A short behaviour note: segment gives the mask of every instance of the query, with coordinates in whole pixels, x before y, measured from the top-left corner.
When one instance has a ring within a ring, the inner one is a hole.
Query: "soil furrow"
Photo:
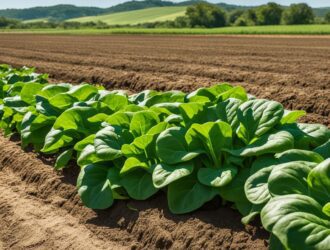
[[[0,240],[4,242],[5,248],[20,249],[27,247],[34,249],[59,249],[80,249],[80,243],[87,247],[91,244],[95,245],[94,249],[113,249],[127,248],[136,249],[184,249],[199,249],[203,248],[212,249],[266,249],[268,234],[257,225],[244,227],[240,221],[241,215],[229,207],[222,207],[219,200],[214,200],[198,211],[190,214],[181,216],[173,215],[168,211],[165,195],[161,193],[146,201],[119,201],[110,209],[102,211],[93,211],[82,206],[74,186],[77,175],[77,168],[73,167],[57,174],[49,165],[45,165],[33,152],[27,153],[20,149],[19,145],[0,136]],[[25,207],[26,211],[19,211]],[[84,240],[78,241],[83,236]],[[63,244],[59,246],[55,244]]]

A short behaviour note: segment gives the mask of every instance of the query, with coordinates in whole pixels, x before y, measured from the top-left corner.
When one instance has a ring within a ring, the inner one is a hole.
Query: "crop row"
[[[275,249],[329,249],[330,242],[330,130],[323,125],[296,123],[297,119],[304,115],[305,111],[288,111],[278,102],[256,98],[247,94],[243,88],[222,84],[200,89],[188,94],[179,91],[157,92],[150,89],[130,96],[124,91],[109,91],[94,85],[48,84],[46,75],[38,75],[30,68],[14,69],[6,65],[0,65],[0,127],[5,135],[20,134],[23,148],[30,146],[45,154],[57,155],[55,169],[59,170],[67,166],[70,161],[76,161],[81,168],[77,183],[78,192],[84,204],[93,209],[104,209],[110,207],[116,199],[146,200],[161,190],[167,193],[168,206],[172,213],[181,214],[196,210],[217,196],[230,203],[243,215],[242,222],[247,224],[260,214],[263,226],[271,233],[271,246]]]

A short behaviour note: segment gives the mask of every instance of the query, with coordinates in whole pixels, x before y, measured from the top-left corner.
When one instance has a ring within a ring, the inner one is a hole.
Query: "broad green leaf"
[[[330,216],[330,202],[329,202],[325,204],[322,209],[322,212],[328,216],[329,218]]]
[[[230,150],[232,146],[232,130],[229,124],[224,122],[220,121],[218,122],[210,122],[202,124],[203,125],[197,124],[193,124],[187,132],[186,136],[188,147],[197,151],[201,149],[205,151],[214,164],[214,167],[218,168],[222,166],[222,159],[224,150]],[[204,145],[204,147],[200,148],[200,145]]]
[[[207,107],[205,104],[201,103],[184,103],[180,105],[180,111],[186,128],[189,128],[191,125],[196,124],[202,124],[211,120],[207,111]]]
[[[141,112],[134,113],[130,125],[130,130],[134,136],[135,137],[137,137],[146,134],[153,126],[157,125],[160,121],[158,117],[155,112],[149,111],[139,111]]]
[[[16,111],[16,112],[20,112],[24,113],[27,112],[28,108],[29,105],[25,102],[22,100],[20,96],[16,96],[12,97],[8,97],[3,99],[4,103],[5,106],[10,108]]]
[[[312,148],[318,147],[326,142],[330,139],[330,131],[326,126],[319,124],[309,124],[299,123],[295,124],[285,124],[280,128],[289,132],[294,136],[295,140],[295,148],[310,150]]]
[[[105,209],[113,205],[114,198],[112,186],[117,186],[119,182],[118,171],[115,167],[106,167],[102,165],[91,164],[83,168],[80,173],[77,182],[78,192],[84,204],[88,207],[94,209]]]
[[[266,154],[283,152],[284,150],[288,150],[293,148],[294,146],[294,140],[293,136],[289,133],[285,131],[280,131],[273,134],[266,134],[261,137],[253,143],[242,148],[241,149],[231,150],[229,152],[234,155],[246,157],[253,156],[258,156]]]
[[[126,130],[126,131],[121,129],[120,127],[115,127],[109,126],[102,129],[98,132],[96,134],[94,142],[95,147],[97,155],[101,158],[105,160],[113,160],[122,156],[121,148],[123,144],[132,142],[132,137],[130,133]]]
[[[176,115],[180,114],[180,110],[179,108],[182,103],[180,102],[174,102],[170,103],[167,102],[163,103],[159,103],[153,106],[153,107],[157,108],[161,108],[165,109],[171,113],[172,114],[178,114]]]
[[[151,168],[146,161],[146,159],[140,159],[137,157],[131,157],[127,158],[120,172],[121,176],[122,175],[126,174],[134,170],[139,169],[149,170]]]
[[[131,198],[138,200],[145,200],[149,198],[155,194],[159,190],[154,187],[151,174],[142,169],[138,169],[125,174],[125,176],[122,180],[122,184]]]
[[[190,102],[211,102],[216,100],[216,97],[225,92],[233,88],[231,85],[227,84],[220,84],[207,88],[200,88],[193,92],[192,92],[186,96],[187,101]]]
[[[132,114],[128,112],[117,112],[112,115],[109,116],[106,121],[108,123],[112,126],[119,126],[123,128],[129,128],[131,122],[132,116],[134,114]]]
[[[238,99],[242,101],[247,101],[248,99],[247,94],[244,88],[240,86],[236,86],[224,92],[217,96],[217,102],[222,101],[224,101],[230,98],[234,98]]]
[[[330,158],[330,138],[328,141],[314,149],[314,153],[315,152],[319,154],[325,159]]]
[[[69,84],[51,84],[43,87],[37,94],[38,95],[43,97],[49,99],[54,96],[58,94],[66,92],[70,89],[71,85]]]
[[[43,148],[41,151],[44,153],[53,153],[57,151],[58,151],[59,148],[65,147],[71,145],[73,142],[73,137],[70,135],[66,135],[63,129],[56,129],[52,128],[45,138],[45,143]]]
[[[97,155],[96,150],[94,145],[88,145],[77,155],[79,155],[78,157],[77,164],[82,167],[87,165],[95,163],[104,162],[104,160]]]
[[[211,200],[216,196],[216,192],[213,188],[206,186],[202,184],[197,181],[196,177],[189,175],[174,182],[169,185],[167,195],[169,208],[172,213],[177,214],[182,214],[191,212],[198,209],[205,203]]]
[[[166,122],[170,124],[176,124],[176,125],[180,124],[183,120],[182,116],[180,115],[173,114],[169,116],[165,119],[165,123]]]
[[[219,188],[218,191],[221,197],[225,200],[233,202],[237,202],[246,201],[246,197],[244,191],[244,185],[246,181],[250,175],[250,170],[247,168],[242,168],[238,173],[234,179],[227,185]]]
[[[330,242],[330,220],[322,211],[322,206],[313,199],[304,195],[293,194],[289,195],[279,196],[271,199],[261,212],[261,217],[263,226],[277,237],[286,248],[291,249],[328,249]]]
[[[87,136],[97,131],[99,127],[99,123],[92,123],[88,121],[88,118],[93,116],[97,114],[97,110],[93,108],[89,107],[74,107],[72,108],[67,110],[60,115],[57,119],[53,126],[54,129],[73,130],[74,130]]]
[[[271,165],[272,166],[265,167],[261,169],[249,177],[246,181],[244,187],[245,193],[247,198],[251,203],[256,204],[263,204],[268,201],[271,197],[268,186],[268,180],[270,175],[272,171],[275,166]]]
[[[237,116],[240,123],[237,133],[238,137],[248,144],[256,138],[261,136],[266,133],[276,125],[280,122],[284,112],[283,106],[279,103],[274,101],[270,101],[263,99],[258,99],[254,100],[250,100],[242,104],[237,111]]]
[[[129,101],[133,103],[138,104],[149,98],[158,94],[158,92],[153,90],[147,90],[140,92],[136,94],[132,95],[129,97]]]
[[[201,152],[193,152],[189,151],[188,146],[185,139],[185,129],[178,127],[173,127],[166,130],[160,134],[157,140],[157,154],[160,160],[168,164],[176,164],[189,161],[198,156]]]
[[[150,107],[157,104],[161,103],[182,102],[180,103],[184,102],[184,100],[185,96],[187,95],[180,91],[166,91],[168,92],[159,93],[148,98],[139,103],[140,106],[145,106]]]
[[[169,165],[162,163],[158,164],[155,168],[152,175],[153,183],[156,188],[162,188],[170,184],[175,181],[184,177],[191,174],[194,168],[194,166],[192,162],[186,162],[181,164],[173,165]]]
[[[61,108],[57,106],[52,106],[54,105],[50,104],[49,100],[41,96],[36,95],[36,109],[39,113],[44,115],[47,116],[58,116],[66,109],[61,109]]]
[[[330,158],[329,158],[318,165],[313,169],[311,171],[308,176],[307,180],[310,192],[311,192],[312,197],[318,201],[322,204],[324,204],[330,201]]]
[[[274,158],[274,155],[270,154],[266,155],[264,155],[256,158],[253,162],[250,169],[250,175],[252,175],[258,171],[266,167],[267,167],[280,164],[281,163],[277,160],[279,159]]]
[[[73,106],[74,103],[78,101],[78,99],[74,97],[67,93],[61,93],[52,97],[48,100],[47,100],[52,107],[55,107],[61,110],[65,110]]]
[[[307,177],[312,168],[316,166],[316,163],[301,161],[293,161],[295,162],[290,162],[278,165],[275,166],[270,175],[268,179],[268,188],[270,193],[274,196],[289,194],[308,194]]]
[[[94,96],[98,93],[98,89],[96,87],[89,84],[83,84],[75,86],[74,86],[66,93],[69,95],[75,98],[80,101],[84,101],[88,100],[92,97]]]
[[[233,166],[224,166],[218,169],[208,168],[200,168],[198,172],[198,180],[203,184],[207,186],[216,187],[220,187],[228,185],[235,177],[236,176],[238,171],[237,167]]]
[[[115,94],[111,93],[107,95],[106,95],[99,99],[99,100],[107,105],[111,108],[111,110],[115,112],[120,110],[126,106],[127,106],[129,102],[128,101],[127,97],[123,95]]]
[[[296,110],[292,111],[286,110],[285,109],[284,114],[280,122],[282,123],[280,124],[294,123],[300,118],[306,115],[306,112],[302,110]]]
[[[89,122],[98,122],[103,123],[101,122],[106,122],[109,117],[109,115],[104,113],[99,113],[89,118],[88,119]]]
[[[130,144],[124,144],[121,149],[122,153],[126,156],[131,156],[144,154],[147,157],[154,158],[156,154],[155,155],[153,144],[154,140],[155,142],[155,137],[156,136],[147,134],[138,137],[134,139],[134,141]]]
[[[65,150],[62,154],[61,153],[58,157],[56,161],[55,166],[54,166],[56,170],[59,170],[66,167],[70,160],[71,160],[73,152],[73,149],[67,149],[69,150]]]
[[[33,104],[36,102],[35,95],[42,89],[44,85],[39,83],[35,83],[33,82],[31,83],[25,84],[22,89],[20,94],[22,101],[29,104]]]
[[[22,121],[21,125],[21,129],[20,134],[21,132],[22,147],[24,148],[31,144],[33,145],[35,150],[38,151],[42,148],[45,142],[45,138],[51,129],[52,124],[54,123],[56,118],[54,117],[47,117],[41,114],[37,116],[32,113],[33,112],[30,112],[26,113]]]
[[[159,123],[151,128],[151,129],[148,130],[147,134],[150,135],[157,135],[164,131],[171,126],[166,122],[161,122]]]
[[[76,151],[80,152],[88,145],[92,145],[94,144],[95,134],[91,134],[93,135],[90,135],[86,137],[80,141],[75,144],[74,149]]]
[[[273,234],[271,234],[269,241],[269,250],[285,250],[285,248],[279,239]]]
[[[30,130],[33,131],[38,131],[42,128],[47,126],[47,127],[51,126],[55,123],[56,119],[56,117],[54,116],[46,116],[42,114],[40,114],[32,121]]]
[[[306,161],[318,163],[322,162],[324,160],[322,156],[315,152],[311,151],[296,149],[291,149],[280,153],[278,153],[275,155],[275,159],[276,158],[282,163],[293,161]]]
[[[231,125],[232,129],[235,130],[236,130],[239,124],[237,117],[237,111],[239,107],[242,103],[242,101],[238,99],[233,98],[229,98],[229,99],[223,102],[219,102],[216,106],[216,112],[217,118],[218,118],[222,121],[226,122]]]

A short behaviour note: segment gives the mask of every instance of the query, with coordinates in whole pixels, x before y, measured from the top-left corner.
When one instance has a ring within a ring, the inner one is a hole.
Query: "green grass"
[[[71,19],[65,21],[89,22],[91,21],[95,22],[100,21],[104,22],[110,25],[125,25],[129,24],[130,25],[152,22],[162,21],[175,20],[176,17],[184,15],[186,10],[186,6],[181,6],[177,7],[161,7],[144,9],[140,10],[123,12],[111,14],[95,16],[84,17]]]
[[[330,25],[295,25],[289,26],[281,25],[279,26],[262,26],[240,27],[229,27],[210,29],[154,29],[132,28],[124,28],[102,29],[78,29],[74,30],[66,29],[42,29],[20,30],[14,30],[4,29],[0,30],[0,32],[15,33],[22,33],[45,34],[58,34],[81,35],[96,35],[119,34],[178,34],[207,35],[230,34],[261,34],[276,34],[283,35],[287,34],[296,35],[330,35]]]

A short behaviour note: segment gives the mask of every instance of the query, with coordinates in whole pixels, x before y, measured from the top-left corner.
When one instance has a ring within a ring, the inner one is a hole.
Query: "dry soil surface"
[[[241,215],[230,208],[220,206],[219,201],[215,200],[206,205],[200,210],[192,214],[180,216],[171,215],[167,208],[166,199],[162,193],[147,201],[126,201],[118,202],[110,209],[103,211],[93,211],[84,207],[81,203],[74,186],[77,169],[72,168],[62,173],[56,173],[50,165],[45,164],[47,160],[35,154],[22,151],[18,142],[9,141],[0,135],[0,235],[1,249],[123,249],[254,249],[266,249],[268,234],[258,224],[245,227],[240,222]]]
[[[279,101],[289,109],[303,109],[310,113],[303,121],[323,123],[330,126],[330,36],[175,36],[132,35],[108,36],[71,36],[0,34],[0,63],[7,63],[16,66],[24,65],[37,67],[40,72],[49,73],[51,77],[58,81],[102,83],[109,88],[124,88],[134,90],[140,90],[148,88],[161,90],[168,89],[179,89],[189,91],[199,87],[221,82],[228,82],[244,86],[250,93],[262,98],[267,98]]]

